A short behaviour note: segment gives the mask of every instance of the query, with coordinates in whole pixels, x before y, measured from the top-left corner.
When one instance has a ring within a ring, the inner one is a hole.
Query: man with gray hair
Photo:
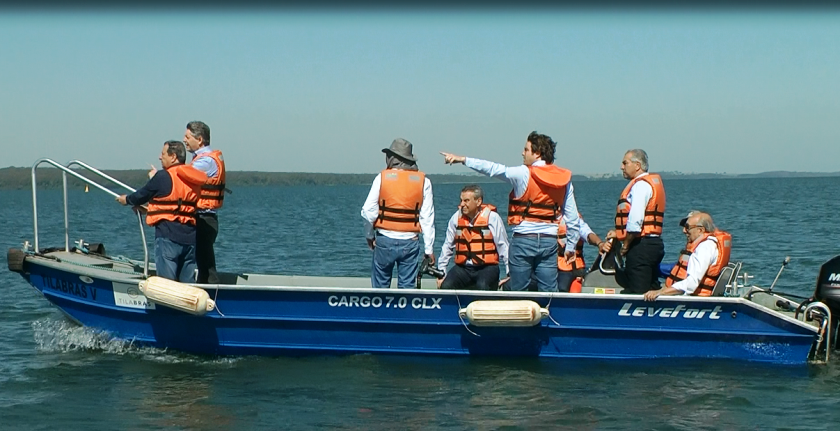
[[[709,214],[704,212],[693,210],[684,218],[680,222],[687,239],[686,247],[681,253],[677,263],[666,280],[665,285],[661,289],[648,291],[644,296],[646,301],[652,301],[663,295],[682,295],[711,296],[722,269],[728,265],[731,247],[731,234],[718,230]]]
[[[620,254],[626,258],[624,268],[616,269],[616,281],[624,289],[622,293],[637,294],[658,288],[659,265],[664,257],[664,244],[661,238],[665,208],[665,192],[661,177],[657,174],[648,174],[648,158],[646,152],[640,149],[633,149],[626,152],[622,161],[621,168],[624,178],[630,181],[623,191],[618,201],[615,219],[615,229],[608,232],[606,236],[607,240],[600,247],[601,252],[608,252],[613,245],[611,239],[620,243]]]
[[[461,190],[459,210],[449,219],[446,237],[441,251],[438,268],[446,274],[444,279],[438,281],[438,287],[442,289],[460,289],[497,290],[499,286],[500,269],[499,263],[504,262],[507,274],[508,262],[508,244],[505,226],[494,205],[483,203],[483,191],[479,185],[467,185]],[[455,266],[449,271],[447,267],[454,252]]]
[[[419,268],[419,233],[423,235],[425,253],[430,263],[434,263],[433,245],[435,237],[433,196],[431,183],[424,173],[418,170],[412,144],[404,139],[398,138],[393,141],[390,147],[382,150],[385,154],[386,168],[374,178],[370,191],[361,211],[361,216],[365,219],[366,240],[373,253],[371,282],[373,288],[389,288],[395,266],[398,274],[397,288],[415,288],[417,275]]]

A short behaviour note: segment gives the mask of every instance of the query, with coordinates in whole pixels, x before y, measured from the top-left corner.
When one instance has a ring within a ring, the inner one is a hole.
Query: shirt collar
[[[209,146],[202,146],[193,153],[193,154],[197,155],[211,152],[212,151]]]
[[[546,162],[543,160],[541,159],[534,162],[533,162],[531,166],[542,166],[546,165]]]

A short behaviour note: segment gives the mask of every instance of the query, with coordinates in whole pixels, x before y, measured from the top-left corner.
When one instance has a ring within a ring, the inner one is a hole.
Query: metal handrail
[[[67,180],[67,174],[71,175],[85,183],[93,186],[116,198],[120,195],[92,180],[70,169],[70,166],[77,165],[94,173],[100,177],[128,190],[133,193],[135,189],[104,173],[97,169],[90,166],[83,162],[76,160],[71,161],[65,166],[51,159],[43,158],[38,160],[33,164],[31,172],[32,180],[33,212],[34,238],[34,245],[36,253],[40,251],[39,244],[39,240],[37,206],[37,183],[36,168],[44,162],[62,170],[64,210],[65,236],[65,251],[70,252],[69,229],[68,193]],[[138,217],[142,242],[144,251],[144,276],[148,278],[149,258],[148,247],[145,234],[142,215],[137,211],[135,211]]]

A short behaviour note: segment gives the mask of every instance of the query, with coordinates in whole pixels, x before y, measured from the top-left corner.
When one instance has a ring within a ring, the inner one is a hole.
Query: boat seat
[[[719,277],[713,289],[712,296],[724,296],[727,285],[731,285],[735,280],[741,268],[741,262],[730,262],[727,266],[722,269]]]

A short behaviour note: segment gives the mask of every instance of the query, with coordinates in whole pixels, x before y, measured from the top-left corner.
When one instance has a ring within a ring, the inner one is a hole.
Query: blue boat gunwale
[[[420,289],[411,289],[359,287],[303,286],[254,284],[191,284],[189,285],[209,291],[256,291],[309,292],[380,295],[386,292],[390,295],[451,296],[466,296],[499,300],[547,299],[549,301],[569,298],[596,301],[602,300],[609,301],[624,300],[638,303],[643,295],[594,293],[538,292]],[[820,330],[817,326],[801,321],[782,313],[742,297],[661,296],[654,301],[644,303],[654,304],[666,302],[724,304],[733,304],[744,305],[751,308],[817,334]],[[37,264],[46,267],[69,274],[91,276],[114,283],[135,284],[143,280],[142,274],[132,275],[110,271],[106,268],[92,268],[85,266],[78,266],[79,271],[70,271],[68,267],[75,264],[56,261],[52,259],[36,255],[29,255],[27,259],[37,259]],[[367,277],[335,277],[246,273],[241,273],[242,277],[252,275],[271,277],[298,277],[302,279],[333,279],[338,281],[344,279],[367,280]],[[115,307],[119,310],[146,313],[145,309],[133,309],[122,307]],[[44,292],[33,286],[40,294],[47,296]],[[78,298],[67,297],[65,298],[78,302]],[[221,317],[214,314],[207,317]],[[104,261],[110,259],[103,256]],[[67,253],[60,251],[56,253]]]

